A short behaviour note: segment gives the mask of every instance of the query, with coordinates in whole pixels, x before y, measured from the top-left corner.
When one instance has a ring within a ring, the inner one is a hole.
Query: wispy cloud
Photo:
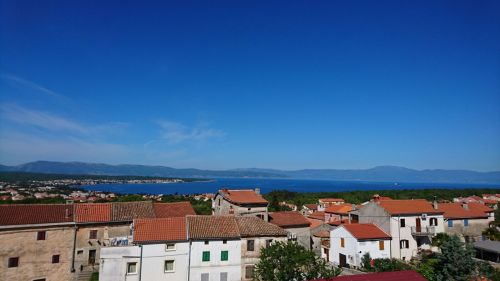
[[[200,142],[205,141],[209,139],[222,137],[226,134],[222,131],[217,129],[211,128],[206,125],[201,125],[193,127],[188,127],[180,123],[169,121],[164,120],[160,121],[157,121],[162,130],[161,135],[162,139],[166,140],[169,144],[175,144],[185,142]]]
[[[24,87],[37,91],[49,96],[66,99],[66,97],[47,88],[34,82],[14,75],[8,74],[0,74],[0,79],[1,77],[4,81],[8,81],[13,82],[18,85]]]

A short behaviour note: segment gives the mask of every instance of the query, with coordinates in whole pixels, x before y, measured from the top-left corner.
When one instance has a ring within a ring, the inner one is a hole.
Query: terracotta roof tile
[[[136,202],[116,202],[112,203],[112,218],[111,216],[112,221],[131,221],[138,218],[154,218],[155,215],[152,202],[148,201],[140,201]]]
[[[276,225],[266,222],[259,218],[255,217],[233,217],[236,219],[241,237],[252,237],[275,236],[287,236],[287,232],[283,229]]]
[[[308,208],[310,210],[316,211],[318,209],[318,205],[316,204],[304,204],[304,206]]]
[[[177,217],[183,217],[189,215],[196,215],[195,211],[192,206],[190,202],[175,202],[171,203],[153,203],[155,216],[158,218]]]
[[[109,222],[111,219],[111,203],[79,203],[75,205],[75,222]]]
[[[405,271],[383,272],[378,273],[374,273],[353,275],[348,275],[331,278],[325,279],[317,279],[313,281],[402,281],[400,280],[409,281],[425,281],[427,280],[414,270],[407,270]]]
[[[325,212],[321,211],[316,211],[314,212],[308,216],[308,218],[320,220],[324,221],[325,219]]]
[[[0,205],[0,225],[15,225],[34,224],[57,223],[64,223],[73,222],[73,215],[74,209],[73,204],[33,204],[29,205],[19,204],[11,204],[7,205]]]
[[[332,205],[328,206],[325,210],[326,213],[330,213],[346,215],[351,211],[353,210],[352,204],[342,204],[338,205]]]
[[[389,214],[393,215],[404,214],[419,214],[423,213],[428,214],[437,214],[442,213],[442,211],[434,209],[431,203],[423,199],[416,199],[412,200],[382,200],[377,203],[389,213]]]
[[[340,220],[336,219],[338,220],[331,220],[327,223],[333,226],[338,226],[344,224],[349,224],[349,219],[344,219]]]
[[[371,224],[343,224],[342,227],[343,227],[349,232],[357,239],[359,240],[372,239],[389,239],[392,237],[386,233],[377,226],[374,224],[369,223]]]
[[[438,204],[438,209],[444,212],[444,218],[451,219],[475,218],[487,218],[489,212],[493,212],[494,210],[480,203],[467,203],[468,210],[464,208],[462,203],[457,202],[455,203],[442,203]]]
[[[223,190],[219,190],[219,192],[223,197],[232,202],[238,204],[258,204],[267,205],[268,201],[264,199],[262,195],[258,194],[253,190],[235,190],[221,189]]]
[[[187,216],[188,222],[189,237],[193,239],[207,239],[238,238],[240,237],[238,225],[234,217],[235,216]]]
[[[344,199],[338,198],[321,198],[320,197],[319,202],[328,203],[333,203],[344,202]]]
[[[321,230],[323,231],[320,231],[314,234],[313,236],[321,238],[329,238],[330,236],[330,232],[326,230]]]
[[[315,219],[305,218],[311,223],[309,227],[311,228],[309,229],[313,229],[324,224],[324,222],[320,220]]]
[[[304,216],[298,212],[292,211],[284,211],[282,212],[274,212],[269,214],[269,222],[284,228],[295,227],[309,227],[311,223]]]
[[[172,241],[187,241],[186,217],[173,217],[171,218],[138,219],[134,219],[134,242],[142,243],[147,242]]]

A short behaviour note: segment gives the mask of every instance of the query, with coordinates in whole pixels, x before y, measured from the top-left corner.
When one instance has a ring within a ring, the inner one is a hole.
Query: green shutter
[[[228,251],[221,251],[221,261],[228,261]]]
[[[202,260],[203,262],[210,261],[210,252],[208,251],[204,251],[202,256]]]

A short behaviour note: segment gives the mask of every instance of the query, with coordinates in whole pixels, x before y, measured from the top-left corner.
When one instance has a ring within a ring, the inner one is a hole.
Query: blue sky
[[[500,1],[16,1],[0,0],[0,164],[18,164],[35,160],[45,160],[151,164],[214,169],[253,167],[290,169],[309,168],[367,168],[379,165],[398,165],[420,169],[430,168],[487,170],[500,170]]]

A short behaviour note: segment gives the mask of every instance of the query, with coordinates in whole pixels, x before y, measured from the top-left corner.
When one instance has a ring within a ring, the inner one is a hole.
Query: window
[[[251,208],[248,208],[248,211],[251,211]]]
[[[38,231],[37,234],[37,240],[46,240],[46,231]]]
[[[207,240],[205,241],[204,242],[205,245],[209,245],[209,241]]]
[[[266,239],[266,247],[269,247],[273,241],[272,239],[268,239],[267,241]]]
[[[221,251],[221,261],[228,261],[228,251]]]
[[[165,263],[164,271],[167,272],[174,272],[174,267],[175,261],[173,260],[166,260]]]
[[[78,250],[77,253],[77,255],[79,255],[83,254],[83,250]]]
[[[227,281],[228,279],[228,273],[226,272],[221,272],[220,275],[220,281]]]
[[[18,267],[19,263],[19,257],[13,257],[9,258],[8,262],[8,266],[9,268]]]
[[[201,276],[201,281],[209,281],[209,273],[202,273]]]
[[[202,256],[202,261],[205,262],[210,261],[210,252],[208,251],[203,251]]]
[[[409,248],[409,242],[410,241],[406,240],[402,239],[404,240],[400,240],[400,248],[405,249]]]
[[[340,238],[340,247],[343,247],[341,248],[345,247],[345,242],[344,238]]]
[[[384,250],[384,245],[385,247],[384,241],[379,241],[379,250]]]
[[[436,226],[438,225],[438,221],[437,218],[430,218],[430,222],[429,220],[430,226]]]
[[[171,251],[175,250],[175,244],[173,243],[170,243],[166,244],[165,250],[167,251]]]
[[[252,265],[249,265],[245,267],[245,279],[253,279],[254,277],[254,267],[256,266]]]
[[[52,258],[52,262],[53,264],[58,263],[59,263],[60,257],[60,255],[53,255]]]
[[[46,279],[44,278],[42,279],[36,279],[32,281],[46,281]]]
[[[448,220],[448,227],[453,227],[453,220]]]
[[[89,235],[89,239],[97,239],[97,230],[90,230]]]
[[[247,240],[247,251],[254,251],[254,240]]]
[[[400,227],[405,227],[405,219],[400,219]]]
[[[468,219],[464,219],[463,223],[466,228],[469,224],[469,220]]]
[[[227,240],[223,240],[223,244],[227,244]]]
[[[131,262],[133,263],[127,263],[127,274],[133,274],[137,273],[137,263],[135,262]]]

